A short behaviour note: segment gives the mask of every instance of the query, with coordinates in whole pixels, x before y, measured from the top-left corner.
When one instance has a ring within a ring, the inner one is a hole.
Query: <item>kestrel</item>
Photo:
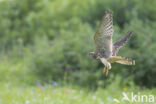
[[[111,63],[117,62],[118,63],[128,65],[135,65],[135,61],[134,60],[130,60],[122,57],[120,56],[116,56],[116,55],[118,51],[126,42],[131,36],[132,34],[132,32],[129,32],[123,37],[121,39],[114,43],[112,41],[113,31],[114,33],[113,26],[113,20],[112,13],[107,11],[103,17],[98,29],[94,36],[94,42],[96,47],[96,51],[95,52],[91,52],[90,51],[89,56],[95,59],[97,59],[101,60],[101,62],[105,65],[104,69],[104,73],[105,73],[107,77],[109,71],[111,68]]]

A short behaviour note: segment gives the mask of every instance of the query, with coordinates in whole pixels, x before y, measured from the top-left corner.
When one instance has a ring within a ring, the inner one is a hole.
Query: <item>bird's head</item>
[[[88,56],[89,54],[89,57],[96,59],[96,55],[95,52],[89,52]]]

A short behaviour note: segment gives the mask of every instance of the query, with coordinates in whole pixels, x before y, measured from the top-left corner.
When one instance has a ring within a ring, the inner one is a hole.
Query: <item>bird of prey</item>
[[[95,52],[91,52],[90,51],[89,56],[95,59],[97,59],[101,60],[101,62],[105,65],[104,70],[105,75],[107,76],[109,71],[111,68],[111,63],[117,62],[118,63],[128,65],[135,65],[135,61],[134,60],[130,60],[122,57],[120,56],[116,56],[116,55],[118,51],[126,42],[131,36],[132,34],[132,32],[128,32],[126,35],[116,42],[114,44],[112,41],[113,31],[114,33],[113,26],[113,20],[112,13],[108,11],[107,11],[103,17],[98,29],[97,30],[97,31],[94,36],[94,42],[96,47],[96,51]]]

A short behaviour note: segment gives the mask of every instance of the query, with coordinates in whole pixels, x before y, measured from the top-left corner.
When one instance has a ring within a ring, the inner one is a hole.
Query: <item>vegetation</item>
[[[71,85],[63,85],[65,86],[54,84],[48,84],[42,85],[39,83],[35,86],[28,86],[22,85],[16,86],[9,83],[7,84],[3,84],[3,86],[0,86],[1,91],[0,96],[0,103],[5,104],[51,104],[97,104],[106,104],[104,103],[111,104],[131,104],[130,102],[122,100],[123,96],[123,93],[127,93],[127,95],[131,100],[131,95],[132,91],[135,95],[139,94],[138,96],[145,95],[156,95],[156,89],[148,90],[141,90],[135,86],[132,85],[131,87],[124,87],[122,88],[118,86],[120,86],[120,82],[117,80],[115,81],[105,89],[101,88],[99,88],[95,91],[92,91],[86,88],[79,87]],[[143,102],[140,103],[137,96],[136,101],[135,104],[147,104],[148,100],[148,97],[146,100],[144,97]],[[153,104],[155,103],[151,103],[149,104]]]
[[[0,92],[0,104],[18,101],[17,103],[23,103],[28,98],[33,99],[29,92],[33,89],[36,96],[39,92],[38,87],[36,83],[41,83],[42,85],[49,84],[56,82],[62,85],[59,89],[50,86],[42,93],[41,91],[41,96],[45,97],[46,91],[48,94],[48,98],[52,96],[49,91],[53,90],[59,93],[63,93],[64,89],[69,86],[65,84],[71,84],[75,86],[79,86],[75,93],[70,96],[79,96],[79,90],[80,90],[86,87],[91,90],[92,89],[104,88],[104,97],[108,96],[112,96],[111,89],[108,89],[111,84],[115,83],[114,81],[119,75],[120,77],[119,83],[116,87],[122,89],[126,86],[130,89],[133,87],[138,87],[142,89],[147,88],[151,88],[151,92],[156,85],[156,69],[156,53],[156,35],[155,37],[156,29],[156,7],[155,9],[156,1],[150,0],[97,0],[39,0],[0,0],[0,67],[0,82],[2,86],[0,90],[4,92],[3,96]],[[114,63],[108,77],[103,74],[104,65],[98,61],[88,57],[88,53],[95,50],[93,40],[93,36],[102,17],[107,9],[113,12],[114,24],[114,42],[130,31],[135,32],[131,39],[124,48],[121,49],[118,55],[136,60],[136,66],[126,66]],[[92,97],[96,92],[93,93],[87,92],[85,88],[85,95],[78,97],[79,99],[86,97],[83,101],[87,99],[92,99],[90,102],[93,100]],[[15,100],[16,97],[22,95],[27,97],[22,100]],[[58,99],[71,99],[67,96],[61,95]],[[1,98],[6,99],[11,99],[7,102],[1,101]],[[21,86],[24,86],[21,91],[17,86]],[[14,86],[7,87],[9,83]],[[100,89],[100,93],[99,97],[103,94]],[[63,104],[69,101],[63,100]],[[116,93],[121,94],[122,90]],[[92,94],[87,97],[87,93]],[[10,90],[13,94],[9,94]],[[40,102],[39,100],[34,103]],[[130,84],[134,82],[134,85]]]

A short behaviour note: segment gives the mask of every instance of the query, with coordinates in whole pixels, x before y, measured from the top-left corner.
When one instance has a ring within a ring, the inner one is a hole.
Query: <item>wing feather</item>
[[[94,36],[94,40],[96,47],[97,50],[102,49],[106,50],[111,51],[112,47],[112,36],[114,31],[113,28],[113,22],[112,13],[110,12],[106,12],[104,16],[103,17],[98,29],[97,30],[96,34]]]
[[[113,44],[113,56],[116,56],[116,54],[121,47],[129,40],[132,35],[132,32],[128,32],[126,35],[119,40]]]

